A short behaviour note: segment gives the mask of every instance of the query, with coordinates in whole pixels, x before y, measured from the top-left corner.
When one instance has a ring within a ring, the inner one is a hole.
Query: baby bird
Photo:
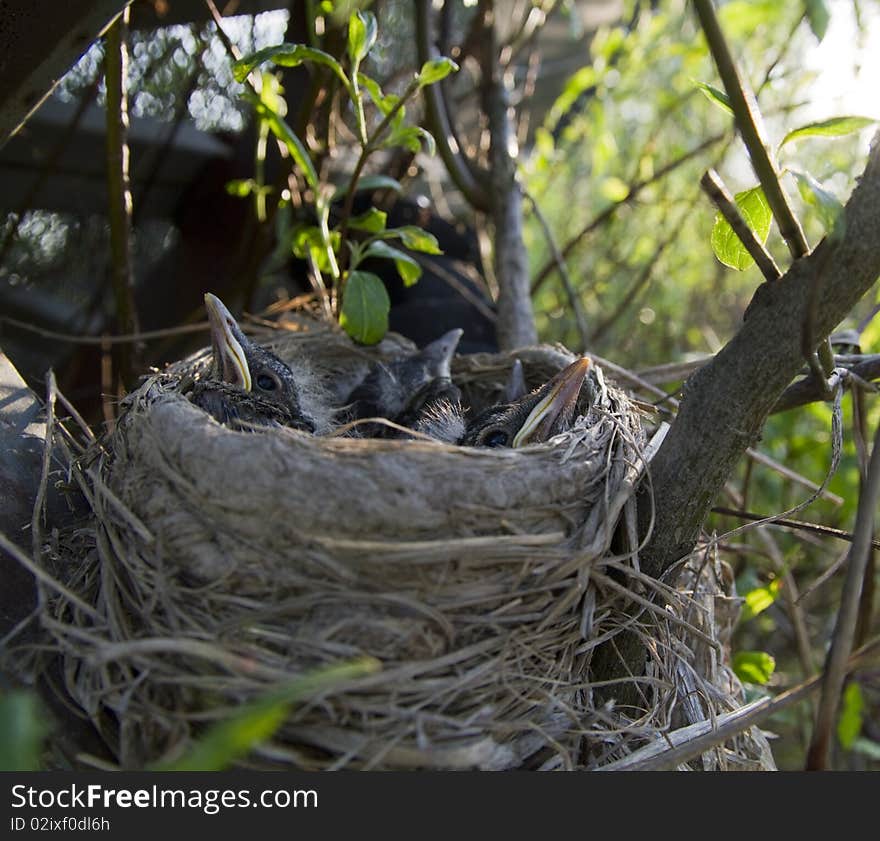
[[[517,448],[533,443],[540,443],[569,428],[573,420],[578,398],[592,363],[588,357],[582,357],[561,371],[542,386],[528,394],[503,404],[490,407],[467,423],[465,431],[459,442],[462,446],[507,447]]]
[[[204,297],[211,329],[213,360],[208,378],[195,382],[188,397],[221,423],[242,427],[254,424],[287,426],[313,433],[320,430],[322,413],[315,389],[307,389],[303,372],[296,373],[272,352],[248,339],[221,300],[209,292]]]
[[[431,404],[443,399],[458,400],[458,390],[451,381],[450,364],[463,331],[455,328],[413,354],[384,362],[375,362],[361,383],[352,390],[347,399],[349,419],[354,420],[376,417],[386,418],[400,425],[412,427],[419,415],[426,411]],[[397,433],[379,424],[360,425],[361,434],[378,437],[394,437]]]

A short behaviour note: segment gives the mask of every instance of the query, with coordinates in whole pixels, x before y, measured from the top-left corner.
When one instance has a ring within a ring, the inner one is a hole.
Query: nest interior
[[[726,633],[715,612],[736,609],[736,599],[722,585],[718,559],[706,554],[676,589],[640,575],[636,547],[620,550],[634,530],[634,490],[646,467],[640,413],[622,391],[598,379],[594,403],[569,431],[541,445],[515,450],[480,450],[424,441],[319,437],[280,427],[241,432],[221,426],[185,398],[180,384],[206,361],[204,352],[150,378],[128,398],[114,430],[68,464],[92,508],[88,522],[56,536],[44,558],[66,589],[47,598],[43,621],[61,665],[67,694],[95,724],[122,768],[179,757],[209,724],[296,677],[367,655],[382,665],[378,671],[337,680],[293,705],[283,725],[241,763],[246,766],[316,769],[369,768],[596,768],[623,761],[667,732],[736,710],[743,692],[725,661]],[[399,351],[407,343],[392,336],[373,351],[359,348],[331,329],[261,335],[282,359],[308,364],[329,389],[344,395],[372,359]],[[456,357],[452,376],[475,409],[499,398],[515,357],[521,360],[529,386],[543,382],[575,358],[565,348],[542,346],[504,354]],[[644,634],[651,657],[636,709],[598,703],[590,679],[592,653],[624,628]],[[699,755],[688,768],[773,767],[766,741],[755,728]]]

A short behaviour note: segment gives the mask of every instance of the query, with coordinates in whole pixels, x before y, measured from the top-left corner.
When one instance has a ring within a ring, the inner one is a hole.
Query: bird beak
[[[451,362],[463,332],[459,327],[448,332],[439,338],[428,344],[420,351],[420,355],[427,361],[433,377],[438,378],[451,378]]]
[[[251,376],[243,345],[247,341],[234,318],[219,298],[210,293],[206,293],[204,298],[210,324],[215,370],[225,382],[241,387],[244,391],[251,391],[252,386]]]
[[[554,425],[561,416],[572,412],[592,361],[586,357],[582,357],[564,369],[544,385],[538,402],[514,437],[512,447],[516,448],[526,445],[534,439],[542,441],[548,438]]]

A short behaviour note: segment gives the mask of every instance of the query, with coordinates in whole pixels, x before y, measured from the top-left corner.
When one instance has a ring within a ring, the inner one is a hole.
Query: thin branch
[[[107,31],[105,60],[107,153],[111,269],[119,331],[129,333],[138,333],[138,321],[134,296],[134,275],[131,250],[132,203],[129,177],[128,118],[126,89],[127,67],[127,40],[129,9],[128,6]],[[120,381],[128,386],[133,382],[133,354],[127,346],[123,345],[118,356]]]
[[[488,212],[490,205],[490,198],[486,187],[475,178],[464,157],[464,153],[454,139],[449,115],[443,92],[445,83],[441,82],[437,84],[426,86],[423,90],[425,99],[426,119],[428,127],[435,139],[438,152],[454,184],[473,208],[482,212]],[[430,16],[431,18],[430,0],[418,0],[415,4],[417,49],[419,61],[423,63],[437,57],[439,53],[432,47]]]
[[[733,198],[729,193],[715,169],[709,169],[702,177],[700,183],[701,187],[720,212],[757,265],[767,282],[777,281],[781,274],[772,257],[742,217]]]
[[[547,220],[534,197],[526,188],[522,187],[524,197],[529,201],[542,230],[548,246],[557,264],[557,269],[562,280],[570,306],[574,315],[580,339],[580,351],[585,351],[588,345],[589,337],[586,318],[582,303],[574,287],[564,259],[559,250],[558,245]]]
[[[737,126],[780,231],[794,259],[799,259],[809,252],[807,241],[783,190],[766,139],[761,116],[754,97],[740,77],[734,61],[717,19],[711,0],[694,0],[694,5],[702,28],[732,108]]]
[[[825,666],[820,700],[812,742],[808,753],[807,770],[820,770],[828,767],[828,757],[836,715],[848,667],[848,661],[855,636],[862,587],[871,552],[874,519],[880,503],[880,424],[878,424],[866,479],[862,485],[856,517],[853,542],[847,562],[848,567],[840,602],[840,606]]]
[[[629,185],[627,195],[620,200],[611,204],[599,213],[568,241],[561,251],[561,256],[566,259],[583,239],[613,216],[621,207],[631,204],[642,190],[663,178],[676,169],[720,142],[727,136],[727,132],[721,132],[706,139],[696,146],[659,168],[649,177],[635,181]],[[532,296],[538,292],[546,280],[557,267],[555,259],[551,258],[537,273],[531,287]]]
[[[25,330],[49,339],[61,341],[73,344],[97,346],[138,343],[144,341],[191,333],[207,331],[210,327],[210,323],[206,321],[193,324],[127,334],[119,334],[111,336],[94,336],[63,333],[51,330],[6,316],[0,316],[0,322]]]

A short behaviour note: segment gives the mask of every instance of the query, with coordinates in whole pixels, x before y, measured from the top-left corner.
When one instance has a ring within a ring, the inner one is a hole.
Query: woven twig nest
[[[98,617],[85,615],[62,596],[51,603],[53,633],[64,656],[68,692],[94,720],[123,767],[175,756],[187,747],[205,721],[220,718],[286,680],[321,666],[368,654],[381,662],[381,671],[336,686],[294,707],[283,727],[248,760],[261,767],[336,768],[591,768],[623,757],[673,726],[709,718],[737,706],[737,694],[705,605],[639,574],[635,553],[610,550],[618,525],[634,524],[633,491],[645,467],[640,414],[614,386],[598,389],[594,407],[569,431],[544,444],[517,450],[462,448],[434,442],[318,437],[285,428],[238,431],[221,426],[179,393],[181,377],[203,363],[203,355],[151,378],[128,399],[114,432],[75,466],[90,491],[94,515],[93,540],[79,532],[57,546],[69,588],[94,608]],[[595,647],[625,626],[638,629],[650,612],[658,616],[642,717],[598,707],[588,678]],[[521,359],[529,387],[544,381],[575,358],[564,349],[541,346],[507,354],[458,357],[452,375],[475,408],[499,398],[514,359]],[[286,360],[306,360],[343,395],[371,356],[396,349],[386,344],[368,353],[332,330],[276,334],[271,346]],[[742,764],[761,764],[763,745],[726,748]],[[694,643],[710,652],[708,670],[679,664],[693,661]],[[690,697],[692,709],[675,705],[683,686]],[[666,606],[654,607],[648,597],[660,590]]]

